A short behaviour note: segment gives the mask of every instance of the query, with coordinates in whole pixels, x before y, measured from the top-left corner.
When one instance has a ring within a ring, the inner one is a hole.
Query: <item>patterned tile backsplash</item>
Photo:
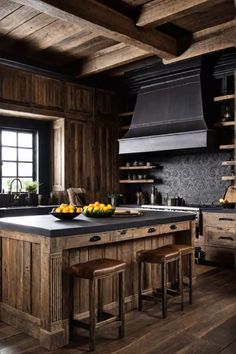
[[[229,153],[199,153],[201,154],[182,155],[178,156],[158,157],[158,160],[154,159],[163,167],[159,170],[156,170],[155,177],[162,180],[162,183],[156,185],[161,194],[163,199],[167,194],[172,197],[178,195],[184,198],[186,204],[206,204],[217,203],[219,199],[223,194],[226,188],[230,183],[227,181],[221,181],[221,176],[229,173],[229,167],[222,166],[222,161],[229,159]]]

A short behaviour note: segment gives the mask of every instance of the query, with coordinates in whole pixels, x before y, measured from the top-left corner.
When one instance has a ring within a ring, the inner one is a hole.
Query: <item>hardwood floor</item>
[[[182,354],[191,354],[195,353],[200,354],[236,354],[236,270],[225,270],[210,268],[208,273],[200,269],[199,275],[196,286],[194,290],[194,305],[188,305],[187,298],[184,313],[179,310],[179,304],[177,298],[169,304],[168,318],[164,320],[161,317],[160,305],[144,304],[144,312],[134,311],[126,315],[126,334],[124,339],[117,340],[117,330],[101,328],[97,336],[97,348],[96,353],[105,354],[111,353],[122,354],[171,354],[175,353]],[[68,346],[56,351],[50,352],[40,347],[37,340],[5,324],[0,322],[0,354],[44,354],[48,353],[57,354],[79,354],[88,352],[87,332],[83,332],[79,330],[80,335]]]

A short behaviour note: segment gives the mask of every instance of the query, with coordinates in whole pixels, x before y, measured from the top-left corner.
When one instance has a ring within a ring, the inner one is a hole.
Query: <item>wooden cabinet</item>
[[[63,89],[62,81],[54,79],[39,75],[33,75],[32,80],[32,103],[34,106],[52,110],[63,111],[63,93],[62,89]]]
[[[83,113],[92,117],[93,111],[93,89],[91,88],[82,87],[78,85],[69,83],[67,83],[66,86],[66,112],[73,114],[76,113]]]
[[[2,101],[15,103],[18,104],[29,105],[31,100],[31,74],[27,72],[0,66],[0,97]]]
[[[234,210],[231,212],[203,212],[203,232],[205,243],[206,260],[218,263],[229,265],[234,265],[236,268],[236,214]]]
[[[92,202],[94,197],[94,128],[92,122],[79,121],[79,120],[66,119],[65,124],[65,165],[66,175],[65,182],[66,188],[71,187],[82,187],[86,189],[86,199],[90,202]]]
[[[95,89],[94,96],[94,106],[95,116],[101,117],[102,116],[113,116],[117,109],[116,104],[115,94],[112,92],[104,90],[99,89]]]
[[[94,157],[95,167],[94,174],[95,179],[94,192],[95,190],[94,196],[96,200],[103,200],[111,193],[118,192],[118,186],[117,179],[118,181],[117,170],[117,160],[118,152],[117,133],[116,124],[110,122],[104,121],[100,120],[101,121],[95,123],[95,134]]]

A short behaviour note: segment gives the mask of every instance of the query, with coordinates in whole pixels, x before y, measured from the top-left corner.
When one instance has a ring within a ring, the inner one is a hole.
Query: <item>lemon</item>
[[[56,208],[55,212],[57,213],[61,213],[61,211],[62,211],[60,207]]]
[[[112,209],[113,208],[111,204],[108,204],[107,207],[108,209]]]
[[[102,202],[100,205],[100,209],[101,207],[103,209],[105,206]]]
[[[92,208],[94,207],[94,204],[88,204],[90,205],[87,207]]]
[[[94,206],[99,206],[100,204],[100,202],[96,201],[94,204]]]
[[[77,206],[76,211],[77,213],[81,213],[82,212],[82,208],[78,207]]]
[[[99,209],[99,206],[95,206],[93,210],[93,211],[97,212],[95,211],[99,211],[100,207]]]

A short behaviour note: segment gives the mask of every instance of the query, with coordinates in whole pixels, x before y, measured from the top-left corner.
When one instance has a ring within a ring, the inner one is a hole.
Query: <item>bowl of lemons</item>
[[[87,205],[83,207],[83,214],[87,217],[101,218],[102,217],[110,217],[114,214],[115,210],[111,204],[107,204],[101,203],[97,201],[95,203]]]
[[[50,214],[59,219],[64,220],[71,220],[73,219],[82,213],[82,208],[71,204],[60,204],[58,207],[53,209]]]

